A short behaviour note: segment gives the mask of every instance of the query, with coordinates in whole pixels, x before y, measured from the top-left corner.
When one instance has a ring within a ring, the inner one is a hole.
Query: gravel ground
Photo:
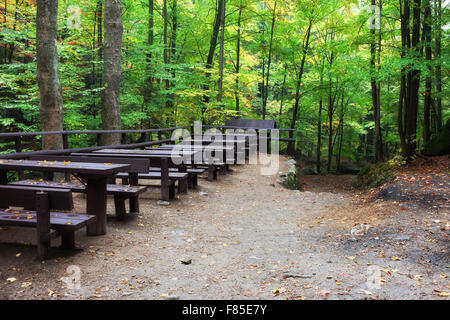
[[[34,233],[30,230],[4,228],[0,230],[0,298],[5,299],[448,299],[449,286],[449,207],[419,207],[411,203],[379,200],[366,204],[349,191],[338,190],[334,192],[317,190],[310,186],[303,192],[286,190],[278,184],[279,176],[267,177],[259,175],[261,167],[246,165],[233,168],[233,172],[220,178],[218,182],[201,181],[199,190],[191,191],[167,207],[156,205],[157,189],[145,194],[141,202],[141,213],[119,223],[111,216],[108,222],[108,235],[100,237],[86,237],[84,230],[77,234],[78,250],[68,253],[59,250],[55,241],[51,259],[40,263],[35,259],[36,248],[32,246]],[[69,276],[71,265],[81,269],[80,289],[70,289],[61,278]],[[81,212],[84,205],[83,196],[76,196],[77,207]],[[348,177],[331,177],[314,179],[329,179],[336,183],[336,179],[352,180]],[[113,203],[111,198],[108,204],[109,212],[113,214]],[[370,226],[353,229],[362,224]],[[284,162],[282,171],[287,170]]]

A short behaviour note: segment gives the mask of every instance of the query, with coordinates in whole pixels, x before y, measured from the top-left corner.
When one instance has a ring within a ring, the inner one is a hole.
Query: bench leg
[[[36,227],[37,231],[37,244],[38,258],[42,260],[45,259],[49,251],[51,243],[50,234],[50,220],[49,199],[48,194],[43,192],[36,193],[36,199],[37,223]]]
[[[170,200],[176,199],[175,198],[175,185],[172,181],[172,183],[169,187],[169,196]]]
[[[189,176],[188,183],[188,187],[194,189],[196,189],[198,186],[198,175],[194,173],[190,173]]]
[[[115,208],[116,219],[120,221],[125,219],[126,215],[126,209],[125,205],[126,197],[122,196],[116,196],[118,195],[114,196]]]
[[[164,201],[170,201],[171,198],[170,185],[168,186],[161,186],[161,199]]]
[[[188,186],[188,182],[187,180],[189,179],[185,178],[187,179],[182,179],[178,180],[178,193],[187,193]]]
[[[75,232],[73,231],[69,232],[63,232],[61,235],[61,248],[65,249],[66,250],[71,250],[75,248]]]
[[[217,174],[216,169],[213,165],[209,165],[208,168],[208,181],[218,180],[217,179]]]
[[[131,197],[129,201],[130,207],[130,213],[139,213],[140,211],[139,201],[139,197],[135,196],[137,197]],[[129,176],[129,181],[130,185],[134,186],[138,186],[139,184],[138,174],[136,173],[130,173]]]

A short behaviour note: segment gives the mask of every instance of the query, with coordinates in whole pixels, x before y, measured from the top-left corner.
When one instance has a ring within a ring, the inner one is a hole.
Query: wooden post
[[[49,198],[48,193],[40,192],[36,194],[36,200],[37,236],[38,255],[39,259],[43,260],[47,255],[50,248],[51,241],[50,236],[50,217]]]
[[[68,134],[64,134],[62,135],[63,143],[63,149],[65,150],[69,149],[69,147]],[[70,182],[71,180],[71,175],[68,173],[66,173],[64,174],[65,178],[65,182]]]
[[[106,190],[107,182],[107,177],[100,177],[96,179],[94,178],[88,178],[86,190],[87,196],[87,214],[96,216],[96,223],[90,224],[87,227],[87,236],[100,236],[106,234],[106,229],[107,221],[106,212],[107,194]]]
[[[23,149],[22,142],[22,137],[20,136],[15,138],[15,149],[17,153],[21,153]],[[18,171],[19,180],[23,180],[24,178],[24,171],[20,170],[21,171]]]
[[[126,145],[127,143],[127,135],[126,133],[122,133],[121,140],[121,144]]]
[[[139,213],[140,211],[139,201],[139,197],[135,196],[137,197],[130,197],[129,203],[130,205],[130,213]],[[129,184],[132,186],[138,186],[139,184],[138,173],[132,172],[130,172],[129,175]]]
[[[169,201],[171,197],[170,186],[171,181],[169,179],[169,163],[168,158],[165,158],[161,159],[161,192],[162,200],[167,201]]]
[[[0,185],[6,185],[8,184],[7,171],[5,170],[0,170]]]
[[[102,134],[100,133],[98,134],[97,135],[97,146],[101,146],[102,144],[102,140],[101,142],[102,138]]]

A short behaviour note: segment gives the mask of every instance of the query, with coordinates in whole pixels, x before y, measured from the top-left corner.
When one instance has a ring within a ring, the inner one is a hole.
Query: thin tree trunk
[[[206,65],[206,81],[208,81],[211,75],[210,71],[213,67],[213,62],[215,50],[216,49],[218,36],[221,22],[221,17],[224,5],[224,0],[218,0],[218,6],[216,12],[215,20],[211,37],[210,42],[210,46],[207,58]],[[210,97],[209,90],[210,86],[207,84],[203,86],[205,93],[202,100],[205,105],[210,102]],[[206,110],[206,106],[203,106],[202,111],[202,116],[204,120],[204,114]]]
[[[428,69],[428,73],[426,77],[425,91],[424,106],[424,116],[423,133],[423,137],[424,143],[429,142],[431,135],[430,119],[431,114],[432,100],[432,81],[431,76],[432,72],[431,59],[432,61],[431,34],[432,31],[431,26],[431,5],[430,0],[424,0],[424,13],[423,34],[425,49],[425,57],[427,64]]]
[[[148,109],[148,105],[151,100],[153,89],[153,79],[151,65],[152,56],[151,49],[153,45],[154,39],[154,0],[149,0],[148,5],[149,3],[148,18],[148,36],[147,43],[149,47],[149,51],[146,55],[146,69],[144,86],[143,103],[142,108],[147,107]],[[141,110],[144,111],[144,109]]]
[[[105,130],[121,130],[120,105],[119,95],[120,91],[121,69],[121,55],[123,30],[122,17],[122,5],[121,0],[105,0],[105,33],[104,56],[104,64],[103,81],[105,88],[102,94],[102,128]],[[103,145],[114,145],[121,143],[121,134],[109,134],[103,136]]]
[[[375,28],[371,28],[371,59],[370,66],[371,80],[372,102],[372,107],[374,123],[375,132],[374,137],[374,147],[375,162],[383,161],[383,149],[381,132],[380,111],[381,106],[380,103],[380,97],[381,93],[380,82],[377,78],[377,72],[379,76],[380,67],[381,45],[382,36],[381,29],[381,15],[382,5],[380,0],[379,9],[380,7],[380,15],[378,18],[380,22],[380,27],[378,35],[378,43],[377,45]],[[372,0],[372,5],[375,6],[376,4],[376,0]]]
[[[218,91],[218,95],[217,100],[219,104],[220,105],[222,104],[223,94],[223,87],[224,65],[224,48],[225,26],[225,21],[226,5],[226,1],[224,0],[221,17],[221,30],[220,39],[219,60],[219,70]],[[220,106],[220,109],[224,107]]]
[[[417,133],[417,122],[419,98],[420,76],[420,71],[416,69],[413,69],[408,72],[408,82],[409,84],[407,89],[408,95],[408,110],[407,117],[405,117],[406,147],[404,151],[405,156],[409,159],[413,157],[416,151],[417,143],[416,139]],[[413,7],[412,34],[411,32],[411,51],[415,56],[419,56],[420,52],[420,30],[421,22],[420,18],[421,8],[421,0],[414,0],[412,5]]]
[[[275,0],[273,12],[273,13],[270,38],[269,47],[269,54],[268,58],[267,69],[264,95],[263,98],[263,118],[265,121],[267,110],[268,90],[269,86],[270,74],[270,70],[272,58],[273,40],[276,17],[277,0]]]
[[[442,28],[442,0],[436,0],[435,3],[436,25],[436,30],[437,30],[436,34],[435,47],[435,58],[438,60],[435,73],[436,81],[436,127],[439,132],[442,128],[442,73],[441,50]]]
[[[40,109],[41,127],[42,131],[62,131],[63,127],[63,107],[61,87],[58,69],[57,36],[58,0],[37,0],[36,30],[37,66],[37,76],[40,95]],[[44,150],[59,149],[63,149],[62,135],[42,136],[42,146]]]
[[[241,40],[241,28],[242,6],[242,0],[240,0],[239,7],[239,12],[237,26],[238,27],[237,34],[236,55],[236,77],[235,81],[236,85],[235,92],[235,97],[236,111],[239,116],[240,108],[240,100],[239,96],[240,88],[240,62]]]
[[[300,95],[300,90],[303,73],[309,46],[310,44],[310,38],[313,22],[314,21],[310,20],[307,32],[303,44],[303,54],[300,68],[297,81],[296,92],[296,96],[290,128],[295,130],[296,121],[297,121],[299,105]],[[293,155],[295,150],[292,143],[290,143],[288,149],[288,154]],[[293,138],[293,133],[291,130],[289,133],[289,138]]]
[[[283,81],[281,89],[281,98],[279,114],[279,122],[281,121],[281,117],[283,112],[283,108],[284,100],[285,96],[284,93],[286,89],[285,86],[286,88],[287,70],[287,65],[285,65],[284,72]]]

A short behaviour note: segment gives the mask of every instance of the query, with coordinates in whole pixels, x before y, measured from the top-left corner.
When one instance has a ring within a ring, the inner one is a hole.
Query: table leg
[[[138,196],[135,197],[131,197],[129,201],[130,205],[130,213],[140,213],[139,198]],[[129,184],[132,186],[138,186],[138,173],[129,173]]]
[[[5,170],[0,170],[0,185],[4,185],[8,184],[7,173],[7,171]]]
[[[87,215],[95,215],[97,218],[96,223],[91,224],[87,226],[87,236],[98,236],[106,234],[106,226],[107,222],[106,218],[107,204],[107,177],[102,177],[100,178],[87,178],[87,185],[86,189],[87,197]]]

